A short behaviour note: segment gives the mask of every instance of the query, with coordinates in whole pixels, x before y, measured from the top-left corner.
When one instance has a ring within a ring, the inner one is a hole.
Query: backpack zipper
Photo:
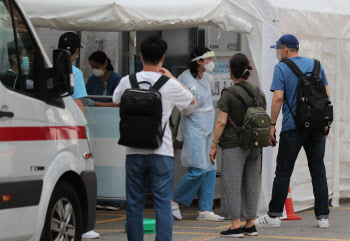
[[[244,129],[246,124],[253,118],[257,116],[261,116],[262,115],[269,116],[265,113],[259,113],[252,115],[248,118],[244,124],[243,123],[242,129]]]
[[[128,90],[130,91],[142,93],[148,93],[147,89],[146,91],[131,89]],[[160,97],[160,94],[156,92],[152,92],[155,94],[159,97]]]

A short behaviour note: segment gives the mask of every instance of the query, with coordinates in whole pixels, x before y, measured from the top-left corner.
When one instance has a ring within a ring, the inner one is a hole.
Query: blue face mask
[[[30,66],[29,63],[29,58],[27,57],[22,57],[22,62],[21,67],[24,71],[28,71]]]

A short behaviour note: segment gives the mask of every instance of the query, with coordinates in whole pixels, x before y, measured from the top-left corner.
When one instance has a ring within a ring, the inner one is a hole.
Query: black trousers
[[[313,190],[315,201],[315,214],[317,219],[328,218],[329,213],[328,200],[328,189],[325,166],[324,164],[325,144],[326,142],[325,137],[321,130],[317,129],[303,130],[295,129],[293,130],[285,131],[280,134],[279,148],[277,158],[277,163],[273,185],[272,196],[269,206],[269,210],[268,214],[271,216],[282,216],[284,205],[288,194],[288,190],[290,183],[290,178],[292,174],[296,160],[301,148],[304,147],[308,161],[308,165],[312,180]]]

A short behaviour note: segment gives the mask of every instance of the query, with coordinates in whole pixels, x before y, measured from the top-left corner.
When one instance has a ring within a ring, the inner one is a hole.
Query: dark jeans
[[[280,134],[279,148],[277,158],[277,163],[273,185],[272,196],[269,206],[269,210],[268,214],[271,216],[282,216],[284,206],[288,193],[288,189],[290,182],[290,180],[299,151],[303,146],[307,157],[309,169],[311,175],[314,195],[315,199],[315,214],[317,219],[328,218],[329,213],[328,200],[328,190],[325,166],[324,164],[325,144],[325,137],[321,130],[305,130],[295,129],[293,130],[285,131]]]
[[[156,215],[156,241],[172,241],[172,234],[173,218],[171,206],[171,201],[173,189],[173,157],[158,155],[126,155],[126,173],[127,223],[127,236],[129,241],[143,241],[143,213],[147,188],[148,184],[147,180],[149,178]]]

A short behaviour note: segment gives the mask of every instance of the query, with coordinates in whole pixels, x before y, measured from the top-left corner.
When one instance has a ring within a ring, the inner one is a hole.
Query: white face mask
[[[214,70],[215,66],[215,65],[212,61],[209,63],[204,65],[204,69],[205,68],[207,72],[212,72]]]
[[[104,75],[104,71],[101,69],[92,69],[93,73],[96,77],[100,77]]]

